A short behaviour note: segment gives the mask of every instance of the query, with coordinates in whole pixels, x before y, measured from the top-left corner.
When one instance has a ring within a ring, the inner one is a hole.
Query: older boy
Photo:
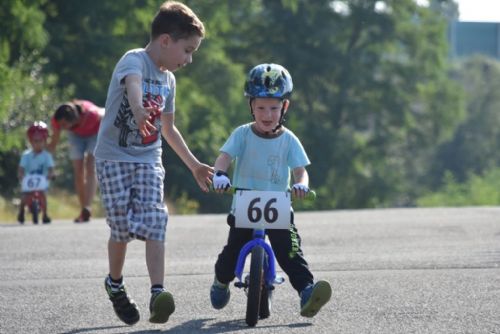
[[[182,136],[174,124],[175,108],[175,78],[172,72],[192,62],[192,55],[199,47],[204,35],[204,25],[190,9],[181,3],[169,1],[162,4],[152,23],[150,43],[144,48],[130,50],[120,59],[115,68],[110,83],[105,107],[106,111],[100,127],[95,153],[99,184],[111,234],[108,244],[109,274],[105,281],[105,286],[116,313],[121,320],[131,326],[139,320],[139,312],[136,304],[129,297],[124,287],[122,272],[128,242],[133,239],[144,240],[146,245],[146,262],[151,283],[150,316],[149,321],[153,323],[165,323],[175,309],[173,295],[163,287],[165,248],[164,244],[168,212],[163,200],[163,189],[164,171],[161,158],[161,134],[189,168],[202,190],[207,191],[212,173],[211,167],[198,161],[188,148]]]

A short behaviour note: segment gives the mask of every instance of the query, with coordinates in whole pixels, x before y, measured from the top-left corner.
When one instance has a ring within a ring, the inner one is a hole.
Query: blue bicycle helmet
[[[251,69],[247,77],[244,88],[244,95],[251,98],[261,97],[265,97],[285,99],[290,96],[293,88],[292,78],[288,71],[283,66],[276,64],[260,64]]]

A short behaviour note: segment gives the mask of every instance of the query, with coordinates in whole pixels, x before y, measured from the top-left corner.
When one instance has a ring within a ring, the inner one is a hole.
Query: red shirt
[[[99,111],[100,108],[91,102],[86,100],[75,100],[74,103],[81,106],[82,110],[78,124],[73,127],[69,130],[75,134],[83,137],[87,137],[92,136],[97,134],[99,129],[101,118],[102,117]],[[54,129],[60,130],[61,128],[53,116],[51,119],[51,124]]]

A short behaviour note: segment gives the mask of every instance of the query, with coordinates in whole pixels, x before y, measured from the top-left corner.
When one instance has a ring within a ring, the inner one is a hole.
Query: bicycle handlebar
[[[306,194],[304,198],[304,200],[308,200],[312,201],[316,199],[316,193],[314,190],[310,189]],[[235,187],[232,186],[227,189],[226,189],[225,193],[233,195],[239,190],[245,191],[246,190],[252,190],[250,189],[239,188]],[[292,194],[292,198],[295,198],[294,194],[293,196],[293,191],[289,189],[289,190],[285,191],[288,192]],[[215,191],[216,190],[212,187],[211,186],[211,191]]]

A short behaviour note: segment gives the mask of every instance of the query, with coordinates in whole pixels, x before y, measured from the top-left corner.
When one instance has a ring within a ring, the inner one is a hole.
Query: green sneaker
[[[133,300],[128,296],[124,285],[121,286],[118,291],[113,291],[111,287],[108,282],[108,278],[106,278],[104,284],[105,282],[105,288],[109,298],[113,305],[114,310],[119,319],[128,325],[133,325],[139,321],[140,317],[139,310],[137,306]]]
[[[320,280],[316,284],[307,286],[300,294],[301,300],[301,308],[300,315],[306,317],[314,317],[325,304],[330,300],[332,292],[330,284],[326,281]]]
[[[150,312],[151,314],[149,320],[152,323],[165,323],[168,321],[169,317],[175,310],[175,305],[174,300],[172,294],[164,290],[159,292],[152,294],[150,301]]]

